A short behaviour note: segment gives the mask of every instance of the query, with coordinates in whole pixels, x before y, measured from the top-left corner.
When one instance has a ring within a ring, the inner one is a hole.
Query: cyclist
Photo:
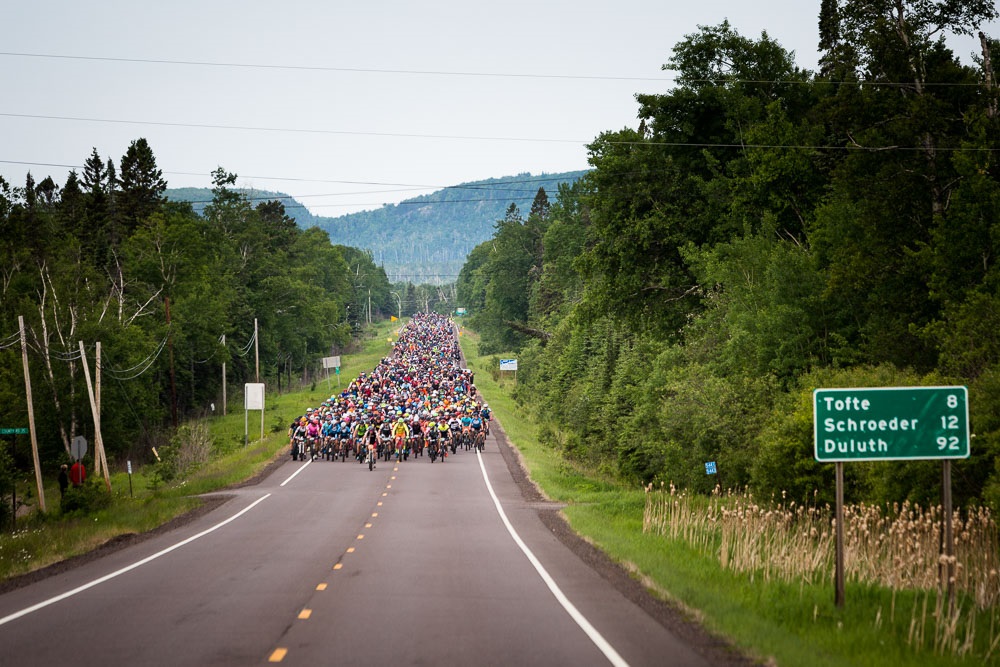
[[[485,432],[488,435],[490,431],[490,422],[492,419],[492,414],[490,409],[488,405],[484,403],[480,411],[480,416],[482,420]]]
[[[409,450],[407,440],[410,435],[410,429],[405,420],[404,416],[400,416],[392,428],[392,432],[395,446],[396,461],[399,462],[407,459]]]
[[[479,451],[482,451],[485,443],[485,433],[483,430],[483,423],[479,414],[474,412],[471,420],[470,427],[472,434],[474,444]]]
[[[439,452],[439,447],[441,432],[437,427],[437,423],[430,421],[426,434],[428,445],[429,456],[432,463],[435,461]]]

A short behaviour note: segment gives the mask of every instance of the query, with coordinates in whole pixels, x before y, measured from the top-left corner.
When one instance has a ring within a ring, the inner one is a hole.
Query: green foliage
[[[759,496],[785,492],[804,502],[831,499],[833,468],[814,462],[811,391],[817,387],[967,384],[976,436],[970,460],[954,462],[954,493],[959,503],[1000,500],[1000,407],[994,398],[1000,357],[998,289],[1000,175],[994,154],[1000,145],[1000,96],[985,56],[971,67],[958,62],[939,34],[970,34],[998,14],[993,2],[841,2],[821,3],[821,75],[796,68],[791,55],[767,35],[745,38],[727,23],[700,28],[673,48],[674,88],[666,93],[637,95],[639,126],[601,133],[589,146],[592,170],[560,194],[540,219],[521,219],[513,208],[497,225],[493,239],[474,248],[458,280],[459,297],[477,308],[469,323],[481,333],[480,351],[519,357],[518,401],[539,414],[544,439],[567,460],[583,462],[632,482],[669,481],[702,492],[716,484],[751,487]],[[929,501],[938,493],[938,465],[919,462],[848,465],[849,490],[858,501]],[[719,477],[705,476],[704,462],[717,461]],[[1000,51],[1000,43],[984,37],[983,45]]]
[[[0,326],[7,348],[16,342],[18,316],[25,318],[38,438],[43,466],[65,459],[72,437],[84,435],[93,442],[90,401],[80,350],[81,340],[92,382],[96,381],[96,344],[101,343],[102,434],[110,462],[149,459],[165,423],[202,413],[222,398],[222,365],[226,364],[226,381],[231,387],[256,378],[258,357],[263,382],[292,384],[293,369],[305,374],[333,349],[346,348],[362,326],[386,316],[392,298],[384,270],[375,266],[370,253],[334,245],[321,229],[299,229],[280,202],[255,202],[233,187],[237,176],[217,168],[210,201],[199,218],[189,204],[164,201],[165,184],[148,142],[138,138],[122,158],[120,170],[93,150],[80,176],[72,171],[62,191],[49,177],[38,183],[29,175],[22,189],[0,184],[0,264],[3,268]],[[15,424],[27,424],[20,360],[6,353],[0,359],[0,414]],[[184,473],[162,466],[161,480]]]
[[[70,485],[62,499],[60,507],[61,513],[65,515],[87,515],[106,508],[112,504],[113,498],[102,480],[90,480],[79,486]]]

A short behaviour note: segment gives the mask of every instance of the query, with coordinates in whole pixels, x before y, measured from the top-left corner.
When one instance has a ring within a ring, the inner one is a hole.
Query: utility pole
[[[29,370],[27,354],[26,337],[23,316],[19,316],[19,325],[26,393],[30,436],[40,511],[46,513],[46,507],[44,491],[41,473],[36,430],[33,411],[33,404]],[[16,502],[13,508],[16,518]]]
[[[399,294],[394,291],[390,293],[392,294],[396,297],[398,306],[398,318],[401,322],[402,319],[401,308],[401,300]]]
[[[169,301],[169,297],[165,297],[165,305],[166,323],[168,327],[169,370],[171,393],[171,405],[172,423],[175,430],[178,426],[178,421],[177,400],[175,384],[174,357],[172,338],[170,311]]]
[[[96,417],[99,422],[101,413],[100,367],[101,359],[101,344],[97,341],[95,356],[95,380],[94,395],[96,407]],[[95,462],[94,475],[97,476],[101,474],[102,459],[96,443],[95,437]],[[100,430],[99,424],[95,422],[95,433]],[[86,363],[85,357],[83,360]]]
[[[226,362],[223,360],[222,367],[222,415],[226,416],[226,405],[227,401],[226,388]],[[222,336],[221,342],[224,348],[227,340],[224,333]]]
[[[254,335],[255,357],[255,382],[260,383],[259,372],[259,351],[258,328],[258,322],[257,318],[254,318]]]
[[[103,473],[108,491],[111,492],[110,477],[103,445],[103,440],[101,430],[99,409],[89,370],[89,363],[87,362],[84,344],[82,340],[79,343],[84,372],[88,393],[90,400],[95,432],[95,469],[101,469],[101,464],[103,461]]]

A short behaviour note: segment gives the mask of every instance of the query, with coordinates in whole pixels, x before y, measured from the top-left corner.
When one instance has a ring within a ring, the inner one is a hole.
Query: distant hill
[[[286,211],[303,229],[315,226],[327,231],[332,243],[372,250],[377,263],[383,265],[391,281],[440,284],[454,281],[472,248],[492,236],[495,223],[503,217],[512,202],[527,216],[531,203],[541,186],[554,201],[560,183],[573,183],[587,172],[578,171],[556,174],[532,175],[528,174],[465,183],[373,210],[332,217],[314,216],[304,205],[283,193],[258,190],[245,191],[254,201],[281,200],[285,205]],[[199,215],[211,200],[211,190],[195,188],[167,189],[166,195],[171,201],[190,201]]]

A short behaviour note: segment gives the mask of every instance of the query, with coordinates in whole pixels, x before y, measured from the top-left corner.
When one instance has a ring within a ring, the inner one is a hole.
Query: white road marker
[[[211,533],[235,520],[252,509],[272,494],[268,493],[231,517],[201,532],[132,564],[61,594],[16,612],[0,619],[0,626],[90,589],[137,568]]]
[[[617,667],[629,667],[627,663],[597,630],[568,599],[534,554],[521,539],[507,517],[497,496],[490,482],[481,453],[477,451],[477,456],[485,483],[497,511],[501,519],[512,538],[531,563],[557,600],[571,617],[605,656],[611,664]]]

